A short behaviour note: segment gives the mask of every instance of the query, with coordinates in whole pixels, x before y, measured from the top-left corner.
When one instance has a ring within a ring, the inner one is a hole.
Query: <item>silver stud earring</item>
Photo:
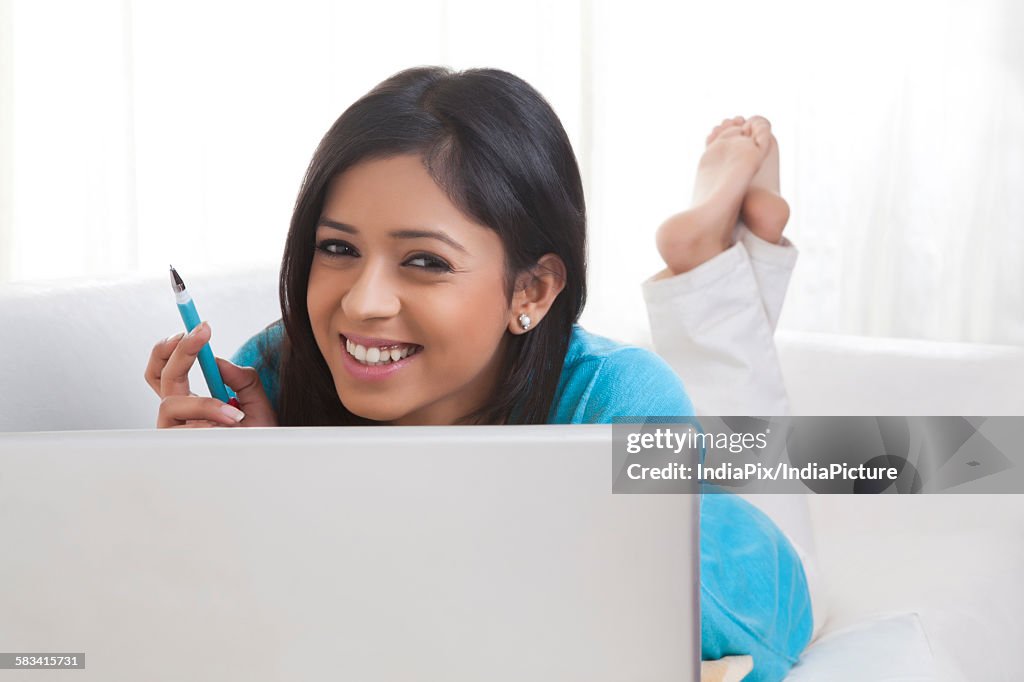
[[[532,322],[531,318],[525,313],[521,313],[518,317],[518,321],[523,330],[526,331],[530,329]]]

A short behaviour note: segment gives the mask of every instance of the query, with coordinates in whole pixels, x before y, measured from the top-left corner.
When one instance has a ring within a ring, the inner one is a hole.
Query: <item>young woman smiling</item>
[[[568,137],[550,106],[530,85],[510,74],[490,69],[454,74],[435,67],[407,70],[385,81],[346,110],[326,134],[313,157],[297,199],[283,257],[280,284],[282,319],[253,338],[234,356],[235,364],[219,360],[225,382],[237,392],[241,413],[218,401],[189,395],[186,372],[210,334],[209,324],[200,325],[184,340],[174,337],[155,349],[147,375],[162,398],[159,427],[218,425],[472,424],[609,422],[615,416],[692,414],[693,409],[675,373],[655,354],[593,336],[576,325],[586,297],[585,208],[581,179]]]
[[[693,407],[674,371],[655,354],[590,334],[576,324],[586,298],[585,204],[579,171],[567,135],[547,102],[523,80],[502,71],[417,68],[390,77],[347,109],[326,134],[314,154],[295,204],[279,276],[282,318],[249,340],[230,362],[217,359],[225,383],[236,391],[241,409],[189,393],[187,374],[212,332],[206,323],[156,345],[145,376],[162,399],[157,422],[162,427],[313,425],[607,423],[617,416],[692,416]],[[702,554],[705,654],[753,653],[756,679],[780,679],[810,637],[810,607],[799,559],[772,522],[732,495],[710,495],[703,502],[702,543],[721,542],[713,557]],[[685,257],[711,258],[725,247],[711,231],[735,224],[745,192],[770,149],[767,123],[735,121],[718,129],[704,175],[707,202],[672,219],[659,231],[659,246],[671,271],[695,267]]]

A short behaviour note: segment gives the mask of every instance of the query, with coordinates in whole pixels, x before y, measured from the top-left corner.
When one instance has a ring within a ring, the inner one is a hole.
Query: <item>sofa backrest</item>
[[[0,431],[148,428],[155,425],[159,399],[142,378],[150,353],[156,341],[184,330],[168,277],[141,279],[75,280],[30,284],[8,284],[0,289]],[[217,356],[229,357],[247,338],[280,317],[276,272],[268,268],[208,276],[183,274],[201,317],[212,325],[211,346]],[[209,394],[197,365],[191,376],[195,393]]]
[[[974,416],[1024,415],[1024,348],[1006,346],[779,331],[777,344],[793,415],[951,415]]]

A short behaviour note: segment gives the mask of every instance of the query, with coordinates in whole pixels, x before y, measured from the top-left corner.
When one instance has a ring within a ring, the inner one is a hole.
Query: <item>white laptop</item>
[[[236,429],[0,434],[0,653],[84,653],[82,670],[0,670],[0,680],[148,680],[426,680],[696,682],[699,676],[698,498],[690,495],[612,495],[611,426],[490,427]]]

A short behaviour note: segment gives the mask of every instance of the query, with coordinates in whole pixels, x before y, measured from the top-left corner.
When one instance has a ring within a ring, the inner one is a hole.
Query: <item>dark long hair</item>
[[[564,261],[567,274],[565,285],[541,323],[526,334],[510,335],[501,363],[498,386],[486,404],[461,420],[466,423],[545,423],[553,401],[573,327],[584,306],[586,291],[585,205],[580,174],[570,142],[557,116],[539,93],[520,78],[500,70],[478,69],[457,72],[437,66],[408,69],[385,80],[347,109],[325,135],[314,154],[297,197],[284,252],[280,277],[280,297],[285,333],[280,372],[279,424],[284,425],[341,425],[377,423],[350,413],[339,399],[330,371],[314,339],[307,308],[307,287],[314,251],[315,231],[331,179],[362,161],[406,154],[419,154],[432,177],[462,212],[497,232],[505,249],[506,294],[510,303],[517,275],[531,270],[543,254],[554,253]]]

